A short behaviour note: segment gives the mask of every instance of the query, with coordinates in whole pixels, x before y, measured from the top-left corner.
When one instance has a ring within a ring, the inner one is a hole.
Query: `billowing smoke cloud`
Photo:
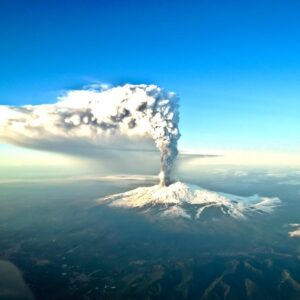
[[[174,93],[169,93],[155,85],[134,85],[126,84],[126,85],[104,90],[98,87],[81,90],[70,91],[58,99],[58,103],[33,106],[29,105],[18,107],[0,106],[0,136],[5,139],[18,144],[29,146],[41,140],[49,140],[64,141],[78,138],[95,141],[109,145],[110,138],[120,138],[124,137],[134,139],[151,137],[154,141],[161,154],[161,164],[160,181],[161,185],[168,185],[171,180],[172,167],[178,153],[177,148],[177,142],[180,136],[178,125],[179,120],[178,99]]]

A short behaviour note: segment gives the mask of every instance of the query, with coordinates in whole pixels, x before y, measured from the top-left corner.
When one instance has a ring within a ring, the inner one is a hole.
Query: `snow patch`
[[[249,215],[254,213],[259,214],[270,214],[281,204],[281,200],[277,197],[269,198],[256,195],[245,197],[211,191],[202,188],[195,185],[187,184],[181,182],[177,182],[167,186],[162,186],[156,185],[148,187],[141,187],[127,192],[109,196],[99,200],[101,204],[105,204],[112,207],[121,207],[141,210],[146,213],[157,210],[160,215],[164,217],[171,217],[176,218],[180,217],[188,219],[197,219],[201,218],[205,210],[213,207],[219,209],[222,215],[227,215],[236,219],[246,219]]]

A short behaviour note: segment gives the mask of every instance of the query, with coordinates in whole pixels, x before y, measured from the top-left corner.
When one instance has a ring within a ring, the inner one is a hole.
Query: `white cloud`
[[[295,185],[300,185],[300,179],[289,179],[291,180],[287,180],[279,182],[278,183],[278,184],[283,185],[292,185],[297,186]]]
[[[300,224],[296,223],[290,223],[292,224],[288,224],[283,227],[290,227],[294,230],[289,231],[288,234],[291,237],[300,237]]]
[[[115,183],[119,184],[124,183],[128,184],[138,182],[144,182],[148,181],[152,182],[157,181],[157,176],[150,175],[130,174],[120,174],[118,175],[108,175],[110,176],[102,175],[88,175],[66,176],[67,175],[61,176],[57,176],[53,177],[49,176],[41,177],[42,176],[36,177],[29,177],[27,176],[23,178],[0,178],[0,184],[8,184],[29,183],[59,183],[78,182],[82,182],[86,181],[88,182],[97,181]]]
[[[289,236],[292,237],[300,237],[300,226],[299,229],[292,231],[289,232]]]

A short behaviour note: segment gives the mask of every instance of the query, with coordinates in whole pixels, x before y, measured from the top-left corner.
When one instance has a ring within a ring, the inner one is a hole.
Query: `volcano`
[[[100,204],[104,204],[110,206],[135,210],[141,213],[155,215],[164,218],[182,218],[190,220],[196,220],[204,218],[218,218],[225,216],[236,219],[246,219],[254,214],[270,214],[281,204],[281,200],[276,197],[262,197],[258,195],[253,195],[248,197],[238,196],[230,194],[210,191],[194,185],[181,182],[176,182],[167,186],[156,185],[148,187],[140,187],[130,191],[105,197],[99,200]]]

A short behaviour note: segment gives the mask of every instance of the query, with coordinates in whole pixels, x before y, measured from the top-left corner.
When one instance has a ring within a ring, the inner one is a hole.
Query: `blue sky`
[[[181,126],[182,136],[180,146],[184,148],[283,151],[297,152],[300,148],[299,130],[300,92],[300,36],[299,1],[188,1],[119,1],[109,0],[61,1],[3,0],[0,4],[0,104],[16,105],[54,102],[56,97],[62,90],[76,88],[95,81],[117,84],[126,82],[137,83],[155,83],[178,93],[181,98]]]

